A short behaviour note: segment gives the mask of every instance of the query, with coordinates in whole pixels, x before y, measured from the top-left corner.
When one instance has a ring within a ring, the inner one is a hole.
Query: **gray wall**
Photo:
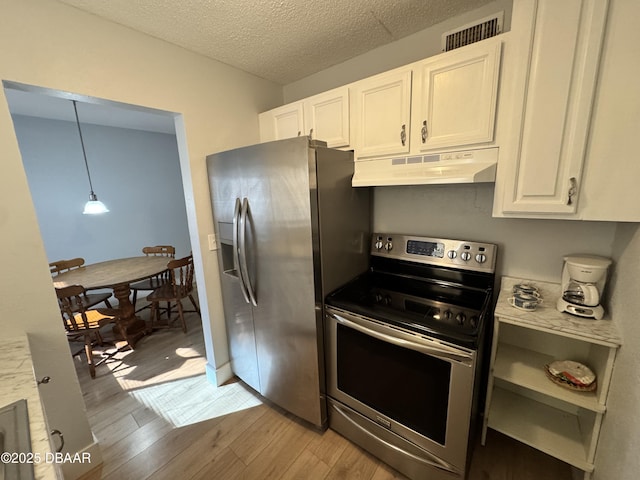
[[[549,220],[536,220],[493,218],[492,211],[494,183],[469,185],[440,185],[389,187],[374,187],[374,230],[468,240],[484,241],[498,244],[498,255],[497,275],[506,275],[544,281],[559,282],[564,255],[582,253],[611,256],[617,223],[609,222],[592,222]]]
[[[89,186],[76,123],[15,115],[13,119],[17,137],[42,236],[49,261],[81,257],[90,263],[117,258],[141,255],[141,248],[146,245],[168,244],[176,246],[176,256],[185,256],[191,251],[176,139],[174,135],[85,124],[81,125],[94,191],[111,211],[102,215],[83,215],[82,210],[89,196]]]
[[[640,226],[634,223],[618,225],[613,248],[613,256],[615,267],[610,284],[610,309],[612,317],[616,319],[622,338],[623,344],[617,355],[608,401],[607,413],[604,418],[597,454],[593,480],[636,480],[640,469],[640,417],[638,413],[638,400],[640,396],[640,355],[637,350],[640,343],[640,322],[637,315],[640,310],[640,296],[637,291],[640,278]]]

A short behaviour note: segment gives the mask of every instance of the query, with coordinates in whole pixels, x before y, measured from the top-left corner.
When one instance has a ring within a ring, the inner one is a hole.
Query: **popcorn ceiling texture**
[[[485,4],[492,0],[254,0],[250,2],[244,0],[57,0],[64,3],[177,45],[261,77],[283,85],[297,80]]]

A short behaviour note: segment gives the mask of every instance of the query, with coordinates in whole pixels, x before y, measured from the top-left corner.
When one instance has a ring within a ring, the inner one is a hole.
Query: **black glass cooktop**
[[[457,285],[452,283],[430,279],[422,279],[412,276],[370,271],[360,276],[328,296],[326,300],[327,304],[350,312],[389,323],[417,332],[473,348],[477,347],[478,338],[484,326],[485,318],[490,310],[491,290]]]

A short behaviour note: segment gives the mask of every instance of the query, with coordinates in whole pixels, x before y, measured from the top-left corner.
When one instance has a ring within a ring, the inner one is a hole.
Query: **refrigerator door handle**
[[[239,245],[240,269],[251,303],[255,306],[257,306],[257,301],[251,281],[247,264],[246,247],[246,238],[247,216],[249,206],[247,197],[245,197],[242,203],[242,207],[240,216],[239,235]]]
[[[240,267],[239,255],[239,251],[238,230],[240,227],[241,203],[240,198],[236,198],[233,220],[233,258],[234,268],[237,273],[237,277],[239,281],[241,290],[245,299],[246,303],[250,303],[250,300],[245,282],[243,277],[243,273]]]

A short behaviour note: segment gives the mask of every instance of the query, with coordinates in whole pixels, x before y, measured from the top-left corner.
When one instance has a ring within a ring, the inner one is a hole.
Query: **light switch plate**
[[[208,237],[208,242],[209,250],[212,251],[217,250],[218,247],[217,246],[216,238],[215,234],[209,234]]]

